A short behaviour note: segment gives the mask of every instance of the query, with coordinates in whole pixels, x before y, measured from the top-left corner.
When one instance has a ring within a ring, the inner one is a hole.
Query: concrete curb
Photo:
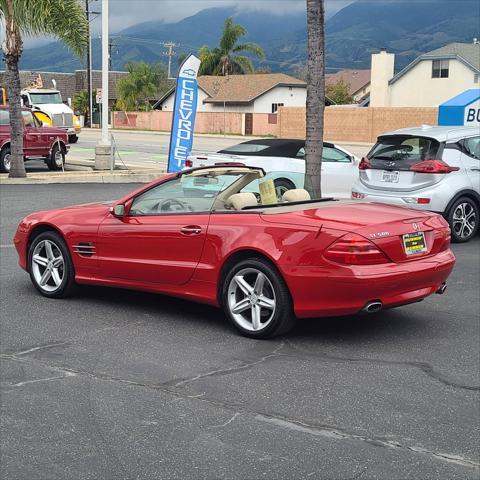
[[[51,172],[45,173],[34,173],[30,174],[25,178],[15,178],[11,179],[4,175],[0,175],[0,185],[19,185],[42,184],[91,183],[148,183],[158,179],[165,175],[165,171],[131,171],[115,172],[94,171],[90,172],[75,172],[55,173]]]

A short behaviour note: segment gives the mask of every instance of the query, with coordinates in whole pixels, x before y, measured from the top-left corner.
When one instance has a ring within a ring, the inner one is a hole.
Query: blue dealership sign
[[[170,142],[168,165],[168,172],[174,172],[179,171],[184,168],[186,159],[192,148],[198,94],[197,75],[200,64],[200,60],[193,55],[189,55],[185,60],[180,67],[176,85]]]
[[[438,125],[445,126],[480,126],[480,89],[469,89],[445,102],[439,106],[438,115]]]

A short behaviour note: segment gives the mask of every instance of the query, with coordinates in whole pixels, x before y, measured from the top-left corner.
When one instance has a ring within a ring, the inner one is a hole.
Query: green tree
[[[23,45],[22,36],[49,35],[56,37],[62,41],[75,53],[81,57],[88,43],[88,26],[84,10],[77,0],[0,0],[0,22],[5,25],[5,39],[3,43],[3,49],[6,68],[6,78],[9,102],[9,108],[11,132],[11,165],[9,177],[26,177],[23,156],[23,125],[20,95],[21,89],[18,65],[23,51]]]
[[[151,97],[162,94],[168,90],[174,84],[167,79],[167,74],[162,64],[149,64],[142,62],[130,62],[125,65],[128,75],[120,79],[117,84],[117,91],[118,95],[117,106],[120,110],[127,111],[150,110],[151,106],[148,100]]]
[[[239,39],[247,34],[246,29],[241,25],[235,23],[231,17],[225,20],[224,29],[220,40],[219,47],[211,49],[207,46],[203,46],[199,51],[199,56],[201,63],[199,71],[199,75],[220,75],[237,74],[254,73],[254,68],[252,62],[246,55],[237,55],[240,53],[248,53],[253,55],[260,59],[265,59],[263,49],[254,43],[248,42],[249,43],[238,44]]]
[[[327,85],[325,89],[325,95],[337,105],[345,104],[349,104],[353,103],[353,98],[349,92],[349,84],[345,83],[344,79],[341,79],[335,83]]]
[[[306,164],[305,185],[313,198],[321,198],[321,166],[323,146],[323,133],[325,98],[325,66],[324,47],[325,43],[324,28],[324,0],[306,0],[307,8],[307,28],[308,44],[307,80],[306,119],[306,133],[305,156]]]
[[[73,101],[73,105],[75,112],[85,117],[85,119],[90,118],[89,111],[89,106],[88,91],[84,89],[79,92],[74,96]]]

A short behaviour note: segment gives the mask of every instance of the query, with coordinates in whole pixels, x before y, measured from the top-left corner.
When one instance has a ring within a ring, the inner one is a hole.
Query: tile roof
[[[364,87],[370,83],[371,74],[371,70],[360,70],[346,69],[330,74],[326,74],[325,79],[327,85],[335,84],[341,80],[349,86],[349,94],[353,95]]]
[[[209,98],[204,101],[207,103],[228,103],[232,104],[250,103],[266,92],[277,86],[291,86],[306,87],[306,83],[289,75],[279,73],[273,74],[254,74],[240,75],[218,76],[199,76],[198,81],[199,87],[206,92]]]

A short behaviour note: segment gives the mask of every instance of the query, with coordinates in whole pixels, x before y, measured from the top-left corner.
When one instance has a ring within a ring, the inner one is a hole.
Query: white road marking
[[[2,244],[1,246],[0,244],[0,248],[13,248],[15,247],[14,244]]]

